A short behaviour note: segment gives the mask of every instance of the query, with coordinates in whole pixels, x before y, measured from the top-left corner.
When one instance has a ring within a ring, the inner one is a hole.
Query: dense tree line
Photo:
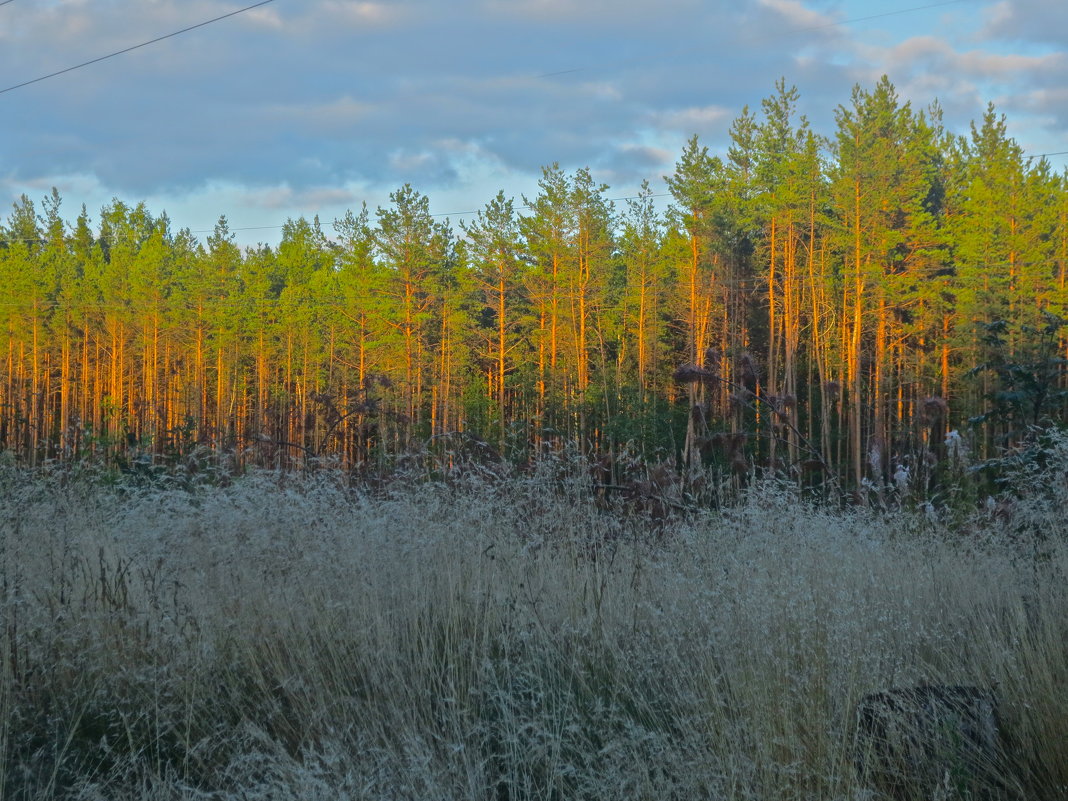
[[[757,110],[745,109],[730,127],[731,147],[722,159],[691,138],[667,181],[673,203],[660,215],[650,187],[618,206],[588,171],[545,167],[536,196],[514,200],[500,193],[458,230],[429,213],[429,200],[407,184],[391,195],[389,207],[349,213],[326,232],[318,219],[287,221],[277,247],[239,248],[223,217],[205,242],[145,208],[115,200],[102,210],[96,229],[84,208],[73,224],[62,219],[57,191],[37,205],[23,196],[0,229],[0,445],[30,463],[95,455],[128,460],[177,458],[211,449],[263,464],[291,464],[315,456],[335,456],[347,465],[374,463],[428,447],[476,447],[482,454],[521,458],[569,443],[595,453],[628,452],[681,467],[713,464],[736,474],[770,467],[813,485],[833,478],[847,488],[907,481],[925,491],[944,467],[946,434],[983,415],[975,457],[991,456],[1025,435],[1012,414],[990,416],[991,402],[1005,401],[1006,364],[1045,364],[1066,352],[1055,320],[1064,313],[1068,234],[1067,177],[1023,153],[992,106],[966,137],[946,132],[937,106],[918,112],[884,79],[870,90],[858,87],[836,113],[836,131],[823,138],[796,111],[798,93],[781,82]],[[1049,393],[1034,423],[1061,411]]]

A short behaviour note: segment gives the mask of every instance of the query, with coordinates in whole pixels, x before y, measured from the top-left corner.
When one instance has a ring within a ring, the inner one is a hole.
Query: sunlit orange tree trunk
[[[532,200],[523,198],[531,213],[520,218],[520,225],[531,267],[526,276],[526,286],[537,320],[536,340],[538,367],[538,400],[536,438],[539,445],[544,437],[555,438],[566,426],[562,394],[563,384],[558,363],[563,343],[563,326],[567,271],[572,254],[573,220],[570,210],[570,191],[568,179],[557,164],[544,168],[539,184],[539,194]]]
[[[716,266],[718,259],[714,213],[718,194],[722,195],[723,167],[721,160],[709,155],[708,148],[700,145],[695,135],[688,142],[672,176],[666,180],[674,201],[670,214],[672,222],[687,237],[686,261],[677,268],[684,347],[683,361],[699,368],[705,368],[710,346],[717,287]],[[700,460],[698,439],[701,435],[699,417],[704,420],[708,415],[703,407],[705,384],[690,381],[687,386],[689,411],[687,432],[683,452],[684,463],[695,467]]]
[[[835,143],[836,162],[832,176],[832,195],[838,227],[837,243],[842,273],[843,310],[849,321],[846,355],[846,388],[849,405],[849,442],[853,484],[859,489],[866,470],[877,487],[885,482],[893,455],[888,425],[888,389],[889,343],[896,334],[897,318],[890,310],[906,308],[913,302],[901,292],[915,286],[913,270],[925,251],[938,245],[932,194],[932,156],[926,124],[907,104],[900,104],[892,84],[884,77],[871,93],[855,87],[850,106],[837,109],[838,132]]]

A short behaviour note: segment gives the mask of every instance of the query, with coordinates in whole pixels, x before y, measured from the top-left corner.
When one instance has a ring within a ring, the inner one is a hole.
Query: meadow
[[[878,508],[813,503],[789,484],[754,480],[728,505],[690,504],[679,494],[664,517],[597,493],[588,469],[573,460],[550,458],[527,470],[470,468],[432,481],[413,476],[355,486],[339,472],[255,472],[224,480],[166,476],[138,482],[71,468],[31,471],[0,464],[0,797],[12,801],[58,799],[343,799],[533,801],[584,799],[875,799],[853,770],[854,707],[867,692],[925,683],[967,684],[995,689],[1006,746],[998,770],[1008,797],[1051,800],[1068,796],[1068,458],[1057,457],[1015,481],[1010,505],[941,508],[903,502]]]

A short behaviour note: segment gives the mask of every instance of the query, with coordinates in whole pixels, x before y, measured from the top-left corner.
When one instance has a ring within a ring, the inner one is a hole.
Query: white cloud
[[[419,171],[432,164],[435,160],[435,155],[429,151],[415,152],[396,151],[390,154],[389,159],[392,166],[401,171],[414,172]]]
[[[263,111],[264,116],[280,122],[296,124],[305,129],[312,129],[322,132],[342,132],[350,130],[379,109],[375,104],[359,101],[346,94],[325,101],[282,103],[266,106]]]
[[[805,6],[800,0],[758,0],[759,5],[774,11],[790,24],[802,30],[829,26],[835,24],[835,19]]]
[[[1057,45],[1068,45],[1068,26],[1063,24],[1065,8],[1062,0],[1001,0],[984,9],[983,14],[985,23],[979,35],[987,40],[1020,41]]]
[[[590,164],[621,194],[644,176],[656,181],[694,132],[717,153],[727,146],[729,125],[745,103],[756,109],[781,75],[801,90],[801,107],[819,133],[833,134],[833,108],[847,100],[852,82],[869,85],[884,72],[918,108],[938,96],[947,110],[947,124],[962,132],[990,98],[1008,104],[1020,141],[1063,139],[1068,59],[1038,42],[1031,20],[1051,19],[1064,0],[972,0],[963,26],[964,4],[922,15],[900,14],[859,25],[835,24],[874,12],[863,0],[423,0],[309,0],[268,6],[3,96],[4,115],[19,124],[0,127],[1,202],[21,188],[43,195],[55,181],[75,206],[84,199],[91,209],[115,195],[129,201],[141,200],[208,225],[220,212],[253,226],[257,215],[296,214],[320,205],[327,211],[346,198],[375,200],[408,180],[443,210],[479,208],[500,189],[516,194],[534,187],[542,166],[558,160],[567,171]],[[13,4],[0,8],[0,73],[24,80],[220,15],[218,0],[70,0],[63,2]],[[985,40],[972,37],[986,10]]]
[[[280,31],[285,28],[285,23],[277,9],[272,7],[259,7],[244,13],[247,19],[256,25]]]
[[[1024,93],[1017,98],[1020,105],[1042,115],[1050,115],[1051,121],[1053,117],[1059,117],[1062,122],[1068,117],[1068,87],[1062,85],[1056,87],[1037,89]]]
[[[48,194],[54,186],[58,189],[62,197],[93,197],[98,199],[97,203],[86,203],[91,210],[95,210],[95,206],[107,200],[109,196],[95,175],[87,172],[77,174],[58,174],[46,175],[40,174],[21,179],[9,174],[0,179],[0,194],[14,198],[24,194],[35,201]]]
[[[951,67],[959,69],[968,74],[979,77],[1002,78],[1010,78],[1014,76],[1023,76],[1029,73],[1038,74],[1046,70],[1061,69],[1068,63],[1063,53],[1039,55],[1027,55],[1015,54],[1005,55],[973,50],[963,53],[954,54],[950,61]]]
[[[880,74],[888,74],[895,83],[913,97],[926,92],[930,100],[936,95],[951,102],[959,100],[963,93],[984,103],[995,95],[1003,93],[1007,86],[1027,87],[1042,82],[1044,76],[1064,73],[1068,67],[1068,58],[1061,54],[1000,53],[978,48],[958,49],[944,39],[933,36],[913,37],[888,47],[858,47],[860,62],[867,65],[865,79],[873,82]]]
[[[518,18],[544,22],[583,21],[596,21],[609,26],[657,15],[681,15],[700,9],[703,4],[698,0],[660,0],[653,9],[646,0],[484,0],[480,4],[482,12],[497,16]]]
[[[652,167],[658,167],[671,163],[676,154],[669,150],[664,148],[638,144],[626,143],[619,148],[621,156],[634,163]]]
[[[261,208],[273,210],[283,210],[297,208],[310,209],[313,215],[321,207],[350,204],[358,198],[351,190],[339,187],[311,187],[297,190],[285,183],[277,186],[258,188],[254,191],[244,193],[244,205],[253,208]]]
[[[656,113],[652,115],[653,125],[657,128],[672,130],[689,136],[695,133],[699,135],[721,132],[726,129],[737,110],[729,110],[723,107],[714,105],[706,106],[693,106],[681,109],[674,109]]]
[[[398,24],[408,17],[407,10],[395,3],[391,4],[361,0],[328,0],[322,4],[322,8],[325,13],[332,15],[337,22],[360,27],[372,26],[377,27],[384,27]]]

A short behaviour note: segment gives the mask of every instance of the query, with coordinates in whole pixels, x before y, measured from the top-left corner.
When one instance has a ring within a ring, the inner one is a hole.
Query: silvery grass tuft
[[[944,684],[986,687],[998,695],[1006,744],[995,768],[1005,798],[1057,798],[1068,794],[1068,547],[1064,539],[1065,485],[1020,491],[1018,524],[975,512],[964,531],[943,529],[931,515],[813,507],[782,483],[755,483],[730,508],[700,510],[655,523],[596,498],[583,465],[560,462],[502,478],[475,472],[453,482],[398,481],[369,491],[349,487],[335,474],[252,473],[224,486],[128,486],[64,474],[0,472],[0,797],[7,799],[561,799],[876,799],[854,769],[855,711],[861,697],[893,687]]]

